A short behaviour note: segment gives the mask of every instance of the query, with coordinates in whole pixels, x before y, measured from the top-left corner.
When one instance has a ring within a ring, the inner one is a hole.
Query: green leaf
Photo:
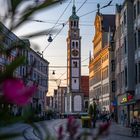
[[[40,5],[33,7],[28,8],[30,9],[25,9],[25,11],[23,11],[23,14],[20,20],[17,24],[14,25],[12,29],[14,29],[18,27],[22,24],[29,19],[30,15],[31,16],[36,12],[38,12],[46,8],[50,8],[50,7],[55,5],[56,4],[60,2],[60,0],[46,0],[41,4]]]

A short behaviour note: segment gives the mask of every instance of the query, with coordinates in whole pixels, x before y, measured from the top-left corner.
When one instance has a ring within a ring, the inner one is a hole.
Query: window
[[[136,18],[136,5],[134,5],[134,16],[133,14],[134,17],[134,21]]]
[[[75,46],[75,42],[73,40],[72,44],[72,48],[76,47]]]
[[[125,87],[127,87],[127,67],[125,67]]]
[[[126,10],[124,13],[124,26],[126,23]]]
[[[126,44],[127,46],[126,41],[126,37],[124,37],[124,51],[126,55],[127,49],[127,47]]]
[[[106,79],[107,77],[108,79],[108,67],[107,67],[103,69],[102,74],[102,80]]]
[[[138,30],[138,47],[140,47],[140,30]]]
[[[139,68],[138,68],[139,80],[139,84],[140,82],[140,61],[138,64]]]
[[[30,55],[30,64],[32,64],[34,60],[33,59],[33,55]]]
[[[134,41],[135,51],[137,48],[137,37],[135,32],[134,34]]]
[[[76,42],[76,48],[78,48],[78,42]]]
[[[115,60],[111,60],[111,70],[112,72],[115,71]]]
[[[76,27],[76,21],[74,21],[74,27]]]
[[[78,26],[78,21],[76,22],[77,24],[77,28]]]
[[[115,81],[113,79],[112,84],[112,92],[115,92]]]
[[[135,64],[135,83],[137,84],[138,83],[137,78],[138,74],[137,76],[137,64]]]
[[[102,95],[109,93],[109,86],[110,85],[106,84],[104,86],[103,84],[102,91]]]
[[[73,67],[76,68],[77,68],[77,61],[73,61]]]
[[[140,13],[140,1],[138,0],[137,3],[137,15],[139,15]]]

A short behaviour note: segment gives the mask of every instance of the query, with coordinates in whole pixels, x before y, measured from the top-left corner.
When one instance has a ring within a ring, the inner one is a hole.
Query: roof
[[[79,18],[76,14],[76,9],[75,5],[73,5],[72,10],[72,16],[71,14],[70,19],[75,20],[75,19],[78,20]]]
[[[102,17],[103,17],[102,21],[102,25],[103,29],[105,32],[109,32],[109,27],[111,27],[111,33],[115,28],[115,15],[104,15],[103,13]]]

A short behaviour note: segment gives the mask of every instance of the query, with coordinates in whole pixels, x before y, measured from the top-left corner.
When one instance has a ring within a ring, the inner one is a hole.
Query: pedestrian
[[[121,123],[124,127],[125,121],[125,114],[124,110],[122,110],[121,115]]]
[[[93,104],[90,104],[89,107],[88,113],[91,119],[92,123],[92,127],[95,128],[96,126],[97,112],[97,106],[93,98]]]

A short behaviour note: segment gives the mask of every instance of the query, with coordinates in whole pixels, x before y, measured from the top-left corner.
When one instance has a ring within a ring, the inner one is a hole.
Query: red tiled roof
[[[89,76],[81,76],[81,90],[84,94],[84,96],[88,97],[89,95]]]

